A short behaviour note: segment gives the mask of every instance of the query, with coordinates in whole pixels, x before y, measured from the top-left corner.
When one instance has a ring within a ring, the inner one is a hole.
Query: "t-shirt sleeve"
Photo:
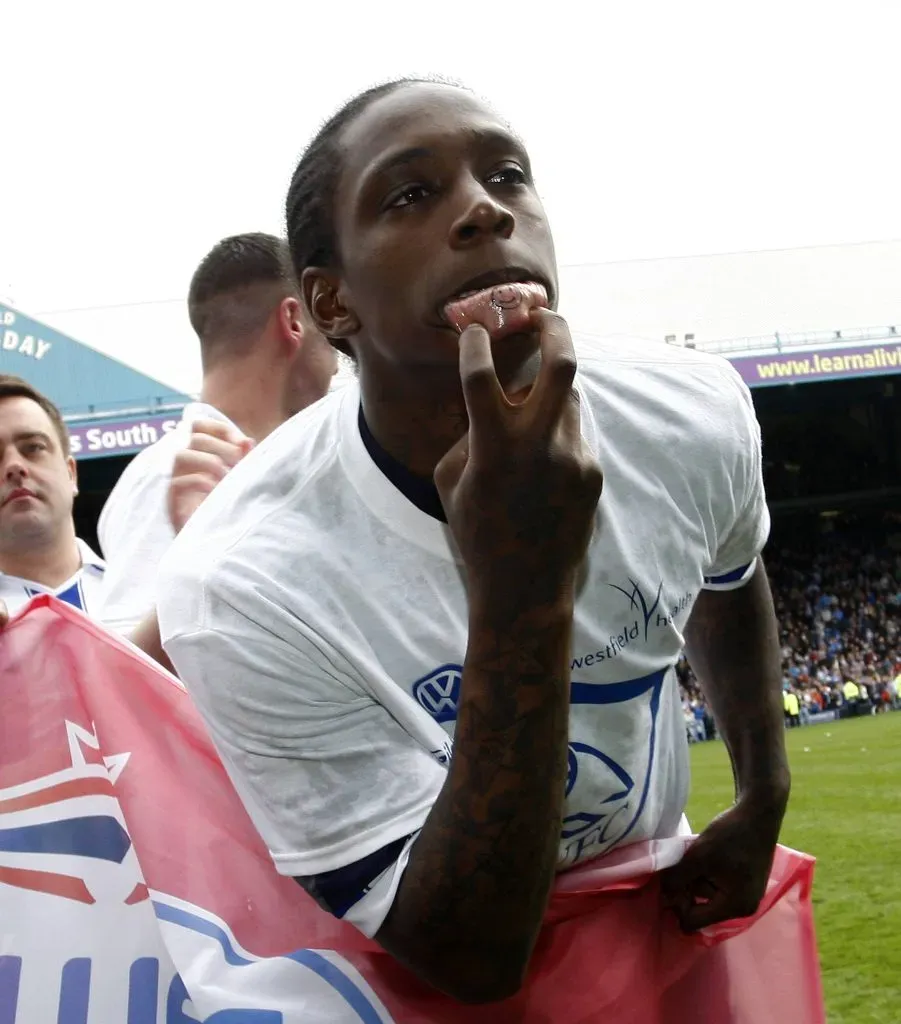
[[[329,909],[371,935],[378,930],[392,902],[412,844],[444,782],[447,769],[377,700],[364,678],[341,655],[253,585],[236,590],[207,583],[203,597],[202,628],[184,632],[183,601],[166,597],[169,584],[164,566],[158,610],[164,646],[201,713],[233,783],[280,873],[298,878]],[[376,874],[361,875],[367,861],[377,863]],[[353,877],[362,879],[354,893]]]
[[[166,502],[174,455],[153,452],[153,457],[132,464],[112,492],[103,510],[98,530],[106,565],[99,618],[112,631],[122,634],[130,633],[153,609],[155,604],[157,573],[161,560],[175,536],[167,514]]]
[[[716,529],[716,546],[713,558],[705,573],[704,588],[711,590],[729,590],[744,586],[754,573],[758,558],[769,536],[770,520],[763,481],[761,435],[750,392],[735,370],[730,367],[726,370],[725,394],[727,401],[722,447],[725,473],[721,481],[722,493],[716,496],[713,505],[719,513]]]

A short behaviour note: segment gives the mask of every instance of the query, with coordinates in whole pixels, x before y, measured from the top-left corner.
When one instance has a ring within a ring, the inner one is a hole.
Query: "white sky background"
[[[196,345],[182,301],[195,264],[219,237],[247,230],[281,231],[284,191],[300,150],[319,125],[346,97],[384,78],[411,73],[436,73],[462,80],[490,100],[526,139],[555,232],[560,265],[901,238],[898,41],[901,37],[901,3],[886,2],[691,2],[601,1],[401,3],[278,3],[256,0],[227,13],[223,3],[162,0],[151,5],[4,0],[0,34],[0,296],[80,339],[176,386],[193,391],[200,381]]]

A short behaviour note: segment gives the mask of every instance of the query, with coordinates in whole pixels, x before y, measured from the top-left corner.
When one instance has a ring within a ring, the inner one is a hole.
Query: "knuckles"
[[[204,472],[173,478],[170,484],[170,493],[189,496],[195,493],[207,494],[213,490],[219,481],[208,473]]]
[[[604,478],[603,473],[599,465],[592,459],[583,467],[582,474],[582,482],[587,495],[593,498],[594,503],[597,504],[603,491]]]
[[[211,437],[227,441],[234,441],[235,437],[235,430],[227,424],[212,420],[196,420],[192,426],[191,435],[191,443],[206,437]]]
[[[569,337],[570,331],[569,326],[564,316],[558,311],[545,308],[539,308],[534,311],[542,330],[552,333],[562,333]]]
[[[174,460],[172,478],[174,482],[189,476],[198,475],[211,476],[220,481],[227,473],[229,468],[223,460],[217,456],[204,452],[186,449],[177,454]]]
[[[578,404],[578,394],[571,386],[575,378],[578,365],[574,352],[571,350],[558,352],[543,357],[543,369],[553,383],[560,388],[570,388],[570,401],[574,395]]]

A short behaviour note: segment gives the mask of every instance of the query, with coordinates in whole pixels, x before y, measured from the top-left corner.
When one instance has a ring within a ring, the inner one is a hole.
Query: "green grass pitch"
[[[780,841],[784,844],[817,857],[813,897],[829,1024],[901,1024],[901,712],[788,730],[787,739],[793,775],[792,796]],[[692,746],[692,791],[687,814],[695,832],[731,803],[733,792],[731,772],[723,743],[713,742]]]

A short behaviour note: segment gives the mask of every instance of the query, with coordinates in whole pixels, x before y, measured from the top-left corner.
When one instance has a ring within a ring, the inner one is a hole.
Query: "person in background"
[[[851,678],[847,679],[842,688],[842,692],[846,707],[846,716],[850,717],[857,714],[860,701],[861,691],[859,686]]]
[[[800,725],[805,726],[810,723],[810,717],[811,713],[814,708],[813,696],[810,690],[799,692],[799,705]]]
[[[692,703],[692,712],[696,722],[696,728],[697,738],[702,742],[708,740],[708,735],[706,725],[706,709],[702,701],[695,699]]]
[[[47,593],[95,617],[99,608],[105,565],[86,543],[76,536],[72,512],[74,499],[78,492],[75,462],[70,453],[68,432],[57,407],[22,378],[0,374],[0,607],[0,620],[19,611],[34,596]]]
[[[166,496],[166,513],[175,537],[227,472],[243,459],[252,445],[245,438],[236,438],[231,425],[215,420],[199,420],[194,423],[187,447],[176,454]],[[30,598],[40,593],[48,593],[85,611],[92,610],[96,619],[102,603],[104,564],[85,543],[76,538],[76,545],[83,561],[80,573],[56,587],[52,586],[53,574],[34,570],[24,578],[6,574],[0,557],[0,631],[8,624],[11,615],[19,611]],[[156,613],[154,608],[124,637],[174,675],[175,669],[160,645]],[[9,487],[0,491],[0,508],[9,502],[11,508],[33,497],[44,497],[35,480],[28,487],[21,484],[19,475],[13,472]],[[2,441],[4,420],[3,399],[4,388],[12,392],[24,385],[28,392],[37,395],[23,380],[0,377],[0,459],[15,466],[16,461]],[[34,431],[42,425],[37,423],[21,432],[21,446],[27,450]],[[20,542],[14,549],[19,560],[27,547]],[[51,418],[60,416],[51,403],[46,408]],[[74,462],[67,457],[66,469],[74,473]],[[61,438],[69,437],[60,419]]]
[[[326,394],[337,369],[337,354],[306,316],[285,241],[268,234],[250,233],[228,237],[216,244],[199,265],[189,287],[188,314],[200,342],[203,376],[200,401],[185,407],[180,427],[137,455],[120,477],[99,516],[98,537],[107,564],[102,619],[110,630],[128,635],[151,655],[158,656],[153,615],[156,573],[160,561],[184,520],[184,504],[169,505],[168,496],[177,454],[189,446],[193,425],[202,420],[197,449],[180,469],[184,481],[192,466],[203,478],[199,492],[241,455],[290,417]],[[187,491],[198,494],[189,479]]]
[[[795,689],[791,688],[784,692],[784,704],[786,720],[788,727],[793,728],[800,726],[801,722],[800,717],[800,704],[798,695]]]

